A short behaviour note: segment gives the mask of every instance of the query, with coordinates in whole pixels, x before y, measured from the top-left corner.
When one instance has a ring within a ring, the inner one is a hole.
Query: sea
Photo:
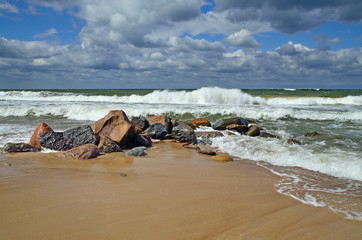
[[[185,121],[200,117],[208,119],[212,124],[223,118],[239,116],[246,119],[251,123],[258,125],[265,131],[279,137],[277,138],[252,137],[238,134],[228,135],[224,133],[224,137],[212,138],[212,144],[221,151],[232,155],[236,161],[251,160],[281,177],[275,185],[275,190],[306,204],[326,208],[347,219],[362,221],[362,90],[289,89],[229,89],[217,87],[204,87],[199,89],[179,90],[151,89],[143,89],[39,90],[0,90],[0,149],[6,142],[28,142],[38,124],[45,121],[54,131],[60,131],[86,124],[91,124],[103,117],[111,110],[123,110],[129,118],[139,116],[166,115],[172,119]],[[286,142],[290,138],[298,140],[301,144],[290,145]],[[314,131],[320,133],[312,138],[304,135]],[[6,162],[6,155],[0,154],[0,162]],[[211,130],[204,127],[195,131]]]

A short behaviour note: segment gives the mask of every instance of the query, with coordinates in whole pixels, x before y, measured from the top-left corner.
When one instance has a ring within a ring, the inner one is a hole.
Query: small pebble
[[[4,163],[3,165],[11,167],[9,166],[13,166],[12,165],[11,163]]]
[[[118,174],[122,177],[126,177],[128,175],[124,173],[120,173]]]

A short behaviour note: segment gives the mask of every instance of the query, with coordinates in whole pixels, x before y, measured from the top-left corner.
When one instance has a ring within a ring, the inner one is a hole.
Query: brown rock
[[[226,129],[231,130],[232,130],[236,131],[240,133],[244,133],[248,131],[249,129],[250,128],[246,125],[233,124],[226,126]]]
[[[53,130],[45,123],[40,123],[35,130],[33,134],[29,143],[29,145],[30,145],[39,149],[41,149],[41,147],[39,135],[41,133],[49,132],[53,132]]]
[[[217,154],[216,152],[216,148],[214,147],[209,146],[211,145],[202,144],[198,144],[199,150],[198,152],[203,154],[210,155],[215,155]]]
[[[91,127],[96,137],[107,137],[122,147],[128,143],[132,140],[135,134],[135,129],[134,125],[130,123],[128,118],[126,114],[121,110],[113,110],[108,113],[105,117],[99,120],[95,123],[91,125]]]
[[[233,160],[230,156],[226,155],[215,155],[217,156],[212,156],[211,159],[218,161],[225,161],[223,162],[233,161]]]
[[[195,133],[197,138],[202,137],[222,137],[224,136],[221,132],[217,131],[196,131]]]
[[[83,159],[81,160],[95,158],[99,155],[100,151],[100,150],[96,145],[92,144],[86,144],[69,150],[67,151],[61,152],[57,155],[61,157],[66,157],[78,159]]]
[[[171,133],[173,125],[172,127],[172,124],[171,119],[166,116],[162,115],[158,116],[151,116],[147,118],[149,125],[155,124],[156,123],[160,123],[166,128],[167,132],[167,133]]]
[[[251,136],[255,137],[253,136],[258,136],[260,133],[260,128],[256,126],[252,126],[246,133],[245,131],[245,135]]]
[[[136,126],[135,127],[135,133],[138,134],[144,134],[144,132],[140,127]]]
[[[321,135],[321,134],[315,131],[307,133],[306,132],[305,136],[310,137],[318,136]]]
[[[197,128],[197,127],[204,126],[210,127],[211,125],[211,124],[207,119],[203,118],[197,118],[189,122],[192,124]]]

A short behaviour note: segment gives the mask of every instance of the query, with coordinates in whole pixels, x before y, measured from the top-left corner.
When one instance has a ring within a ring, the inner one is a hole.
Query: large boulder
[[[144,130],[148,128],[150,124],[149,124],[148,120],[142,117],[136,117],[132,118],[131,122],[135,127],[139,127],[140,129]]]
[[[145,133],[149,134],[150,137],[154,139],[162,139],[167,135],[167,131],[164,125],[160,123],[156,123],[151,125],[150,126],[150,127],[145,130]]]
[[[216,130],[226,130],[226,127],[233,124],[243,125],[247,125],[249,124],[248,121],[242,118],[238,117],[235,117],[231,118],[223,119],[214,124],[213,127]]]
[[[100,150],[96,145],[92,144],[86,144],[69,150],[67,151],[61,152],[57,155],[60,157],[66,157],[78,159],[83,159],[81,160],[95,158],[99,155],[100,151]]]
[[[158,116],[151,116],[147,118],[148,121],[150,125],[157,123],[160,123],[166,128],[167,132],[167,133],[171,133],[173,125],[171,119],[169,117],[162,115]]]
[[[2,151],[4,153],[22,152],[38,152],[41,150],[38,148],[34,147],[29,144],[25,143],[6,143],[3,148]]]
[[[49,149],[61,151],[65,151],[85,144],[97,144],[97,139],[89,125],[85,125],[87,126],[83,126],[67,130],[63,132],[52,132],[40,133],[39,135],[41,146]]]
[[[127,145],[131,141],[132,141],[135,134],[135,128],[133,124],[129,120],[126,114],[121,110],[113,110],[108,113],[105,117],[99,120],[95,123],[91,125],[91,127],[96,137],[107,137],[116,143],[121,147]]]
[[[172,129],[172,133],[171,134],[172,138],[180,142],[184,143],[184,142],[192,144],[195,144],[197,141],[196,136],[194,131],[190,126],[181,124],[177,126]]]
[[[207,119],[203,118],[197,118],[195,119],[190,121],[190,123],[194,125],[197,128],[201,126],[205,126],[210,127],[211,125],[211,124]]]
[[[53,130],[45,123],[40,123],[35,130],[30,140],[29,145],[30,145],[39,149],[41,149],[40,139],[39,134],[42,133],[49,132],[53,132]]]
[[[99,142],[98,147],[100,150],[100,152],[104,153],[121,152],[122,152],[121,146],[120,148],[114,141],[113,141],[107,137],[101,137]]]

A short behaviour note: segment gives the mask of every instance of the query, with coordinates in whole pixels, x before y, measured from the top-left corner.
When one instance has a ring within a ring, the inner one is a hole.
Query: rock
[[[150,127],[145,130],[145,133],[149,134],[150,137],[154,139],[162,139],[167,135],[167,131],[164,125],[160,123],[156,123],[151,125],[150,126]]]
[[[301,145],[301,142],[295,139],[288,139],[287,142],[288,144],[293,145]]]
[[[104,153],[121,152],[122,152],[122,149],[113,141],[107,137],[101,137],[100,141],[98,145],[98,147],[100,150],[100,152]]]
[[[127,115],[123,111],[119,110],[113,110],[108,113],[105,117],[99,120],[95,123],[91,125],[91,127],[96,137],[101,137],[101,136],[109,138],[116,143],[121,147],[127,145],[133,138],[135,134],[135,128],[133,124],[129,122]]]
[[[149,124],[148,120],[142,117],[136,117],[132,118],[131,122],[135,127],[139,127],[140,129],[144,130],[148,128],[150,124]]]
[[[216,130],[226,130],[226,127],[233,124],[243,125],[247,125],[249,124],[248,121],[242,118],[238,117],[233,117],[235,118],[231,118],[223,119],[214,124],[213,128]]]
[[[197,150],[201,149],[196,145],[187,143],[182,143],[187,145],[182,146],[185,148],[196,150]]]
[[[323,135],[315,131],[307,133],[303,136],[312,137],[321,135]]]
[[[6,143],[3,148],[2,151],[4,153],[22,152],[38,152],[41,150],[38,148],[34,147],[29,144],[25,143]]]
[[[152,145],[152,141],[150,135],[146,133],[142,134],[139,134],[142,136],[147,139],[147,140],[149,143],[147,147],[151,147]]]
[[[211,127],[211,124],[207,119],[203,118],[197,118],[189,122],[192,124],[197,128],[201,126],[204,126]]]
[[[197,138],[202,137],[206,137],[210,138],[215,137],[222,137],[224,136],[221,132],[217,131],[198,131],[196,132],[195,133]]]
[[[179,122],[178,126],[181,126],[179,125],[184,126],[188,126],[192,128],[194,130],[197,128],[190,122]]]
[[[197,141],[196,136],[194,130],[190,127],[186,125],[181,125],[174,127],[171,134],[173,139],[174,139],[182,143],[186,142],[191,144],[195,144]]]
[[[277,136],[266,132],[260,132],[259,137],[268,138],[279,138],[277,139],[281,138]]]
[[[173,125],[171,119],[166,116],[162,115],[158,116],[151,116],[147,118],[148,121],[150,125],[157,123],[160,123],[166,128],[167,132],[167,133],[171,133]]]
[[[202,144],[198,144],[199,149],[198,152],[203,154],[210,155],[212,156],[217,154],[216,152],[216,148],[209,146],[211,145]]]
[[[5,166],[11,167],[13,165],[10,163],[6,163],[8,162],[2,164]]]
[[[144,132],[140,127],[136,126],[135,127],[135,134],[143,134]]]
[[[82,160],[95,158],[99,155],[100,151],[100,150],[96,145],[92,144],[84,144],[86,145],[79,146],[69,150],[62,152],[58,153],[58,156],[61,157],[66,157],[78,159],[82,159]]]
[[[211,159],[218,161],[225,161],[223,162],[233,161],[233,160],[230,156],[226,155],[215,155],[217,156],[212,156]]]
[[[141,135],[142,134],[137,134],[135,138],[136,143],[138,146],[142,146],[149,147],[151,145],[148,139]]]
[[[252,136],[258,136],[260,133],[260,128],[256,126],[252,126],[246,133],[245,131],[245,135]]]
[[[225,127],[227,128],[225,129],[229,130],[233,130],[243,134],[249,130],[249,129],[248,125],[247,125],[232,124]]]
[[[140,146],[142,147],[136,147],[132,149],[125,154],[128,156],[144,156],[148,154],[144,151],[147,150],[147,147]]]
[[[179,120],[177,119],[172,119],[171,121],[172,123],[173,128],[174,127],[179,125]]]
[[[35,130],[31,138],[29,143],[30,145],[39,149],[41,149],[40,139],[39,134],[42,133],[49,132],[53,132],[53,130],[45,123],[40,123]]]
[[[97,144],[97,139],[92,130],[90,126],[86,125],[87,126],[83,126],[67,130],[63,132],[52,132],[40,133],[39,135],[41,146],[50,149],[60,151],[65,151],[82,145],[89,144]]]

